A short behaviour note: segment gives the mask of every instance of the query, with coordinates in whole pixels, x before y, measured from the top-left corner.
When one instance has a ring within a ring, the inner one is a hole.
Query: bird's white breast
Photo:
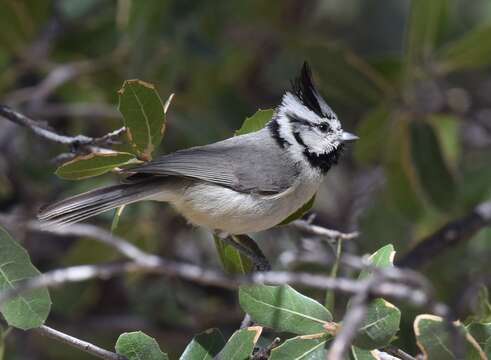
[[[181,196],[176,197],[170,201],[177,209],[181,213],[193,224],[206,227],[213,230],[220,230],[232,234],[254,233],[270,228],[278,224],[302,206],[317,192],[323,177],[318,173],[309,171],[300,176],[292,187],[280,194],[267,196],[253,193],[249,194],[237,192],[231,189],[210,183],[190,181],[187,185],[182,188]]]

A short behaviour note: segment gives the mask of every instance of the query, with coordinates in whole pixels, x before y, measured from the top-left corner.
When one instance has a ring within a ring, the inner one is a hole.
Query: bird
[[[120,184],[95,189],[60,201],[40,209],[38,219],[49,226],[67,226],[115,208],[145,200],[159,201],[169,203],[193,225],[205,227],[213,231],[232,235],[256,233],[276,226],[300,208],[315,195],[329,170],[338,162],[347,142],[358,139],[355,135],[343,130],[337,115],[319,93],[313,81],[310,67],[306,61],[289,89],[285,92],[271,119],[260,130],[202,146],[193,147],[160,156],[151,161],[121,170],[124,178]]]

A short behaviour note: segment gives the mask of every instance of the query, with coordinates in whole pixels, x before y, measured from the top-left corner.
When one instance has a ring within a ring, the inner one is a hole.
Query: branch
[[[76,266],[50,271],[23,282],[19,282],[16,288],[2,293],[0,299],[0,305],[24,292],[38,288],[59,286],[66,283],[84,281],[94,278],[100,278],[104,279],[124,273],[158,273],[181,278],[193,282],[232,289],[248,284],[295,284],[324,290],[328,289],[353,295],[365,291],[364,283],[357,280],[342,278],[335,278],[307,273],[296,273],[281,271],[260,272],[242,276],[225,275],[221,272],[186,263],[177,262],[144,252],[122,238],[114,236],[106,231],[90,225],[76,224],[63,229],[42,231],[55,234],[88,236],[111,246],[131,260],[127,262],[95,265],[88,265]],[[376,287],[370,288],[370,296],[381,297],[409,302],[417,306],[432,305],[432,312],[438,315],[444,315],[446,307],[433,305],[431,289],[422,276],[410,270],[403,270],[395,268],[381,269],[387,282],[382,282]],[[40,232],[38,223],[28,223],[29,228]],[[353,259],[348,257],[346,263],[353,264]]]
[[[101,137],[94,138],[83,135],[69,136],[59,134],[49,127],[47,124],[36,121],[4,105],[0,105],[0,116],[17,124],[18,125],[28,128],[35,134],[47,140],[58,143],[71,146],[76,151],[81,148],[92,146],[103,146],[112,144],[126,131],[125,127],[120,128]]]
[[[369,292],[370,288],[374,282],[373,280],[368,280],[363,282],[363,286],[359,293],[351,298],[351,305],[344,317],[341,329],[334,339],[327,355],[327,359],[334,360],[343,360],[358,331],[359,328],[365,318],[367,312],[369,300]]]
[[[356,238],[359,234],[357,232],[345,233],[339,232],[339,231],[326,228],[316,225],[311,224],[309,221],[301,220],[296,220],[289,224],[302,232],[312,235],[323,237],[330,239],[335,239],[348,240]]]
[[[381,297],[398,301],[408,302],[413,305],[426,308],[432,313],[447,319],[451,318],[450,311],[445,305],[434,301],[432,287],[423,276],[411,270],[392,267],[380,269],[368,266],[375,276],[362,280],[332,277],[307,273],[295,273],[283,271],[272,271],[252,273],[247,275],[228,275],[221,272],[186,263],[177,262],[144,252],[122,238],[115,236],[104,230],[91,225],[79,224],[56,230],[39,230],[39,224],[32,222],[27,225],[32,230],[61,235],[72,235],[90,237],[111,246],[131,260],[125,262],[76,266],[50,271],[17,284],[16,288],[0,293],[0,305],[25,292],[39,288],[60,286],[67,283],[84,281],[96,278],[104,279],[126,273],[156,273],[176,277],[196,283],[234,289],[242,285],[263,284],[290,284],[325,290],[329,289],[338,292],[354,295],[351,306],[344,319],[343,325],[330,350],[330,359],[337,360],[343,357],[357,333],[358,329],[364,318],[370,299]],[[359,268],[367,268],[366,259],[348,256],[340,258],[343,263]]]
[[[36,332],[41,335],[48,337],[90,354],[102,359],[109,360],[126,360],[126,357],[117,354],[106,350],[99,347],[83,340],[74,337],[54,329],[43,324],[42,326],[34,330]]]
[[[491,225],[491,201],[487,201],[479,205],[468,214],[462,217],[451,221],[432,234],[418,242],[418,244],[403,257],[396,261],[395,265],[406,268],[420,268],[429,262],[449,249],[471,238],[483,228]]]

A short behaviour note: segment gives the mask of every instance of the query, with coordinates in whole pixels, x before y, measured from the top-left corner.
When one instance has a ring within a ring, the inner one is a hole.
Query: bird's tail
[[[152,180],[126,184],[117,185],[95,189],[60,201],[40,209],[38,214],[38,218],[41,222],[45,222],[47,226],[54,226],[59,227],[79,222],[106,211],[142,200],[150,199],[165,191],[165,179]]]

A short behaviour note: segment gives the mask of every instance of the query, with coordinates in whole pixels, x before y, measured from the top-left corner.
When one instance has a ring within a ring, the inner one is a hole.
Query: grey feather
[[[109,210],[145,199],[161,192],[168,180],[160,178],[161,179],[151,179],[133,184],[125,184],[106,187],[97,189],[65,199],[41,209],[38,214],[38,219],[49,223],[47,224],[59,226],[84,220],[88,218]]]
[[[174,175],[202,180],[228,187],[239,192],[252,193],[279,193],[286,190],[293,184],[299,173],[299,167],[284,150],[280,148],[266,128],[256,132],[231,138],[215,143],[183,150],[162,156],[151,162],[126,170],[133,175],[128,178],[129,182],[137,180],[144,174],[163,176],[168,175]]]

